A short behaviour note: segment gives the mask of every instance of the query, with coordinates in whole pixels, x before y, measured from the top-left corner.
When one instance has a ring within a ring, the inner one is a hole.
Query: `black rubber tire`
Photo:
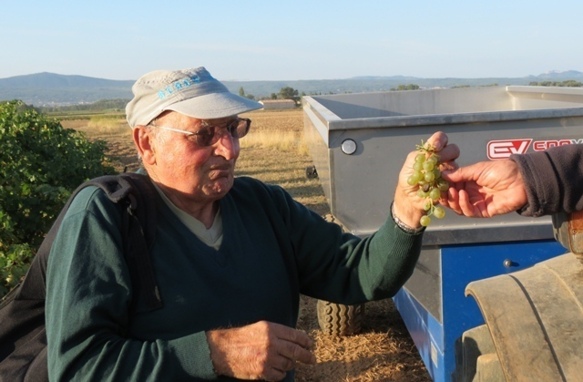
[[[318,178],[318,174],[315,166],[311,165],[313,166],[310,166],[306,167],[305,174],[306,172],[306,178],[309,179],[314,179]]]
[[[317,305],[317,311],[318,321],[320,328],[324,334],[335,336],[347,336],[357,334],[361,331],[365,308],[365,304],[353,305],[349,305],[337,304],[322,300],[318,300]]]

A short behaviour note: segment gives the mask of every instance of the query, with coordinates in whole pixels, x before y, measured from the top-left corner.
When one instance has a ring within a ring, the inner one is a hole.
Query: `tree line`
[[[288,86],[282,87],[278,93],[272,93],[269,98],[261,98],[264,99],[269,99],[273,100],[280,99],[289,99],[293,100],[297,103],[299,103],[301,96],[306,94],[300,95],[298,90]],[[250,94],[246,94],[246,93],[243,87],[239,87],[239,95],[243,97],[255,100],[255,96]]]
[[[529,83],[530,86],[546,86],[567,87],[579,87],[583,86],[583,83],[573,80],[568,80],[564,81],[550,81],[534,82],[534,81]]]

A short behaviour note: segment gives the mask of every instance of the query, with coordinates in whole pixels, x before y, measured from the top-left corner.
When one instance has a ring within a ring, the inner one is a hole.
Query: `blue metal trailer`
[[[386,218],[400,168],[408,152],[437,130],[445,131],[451,140],[461,147],[460,166],[482,160],[506,158],[510,155],[542,150],[559,145],[583,143],[583,89],[513,86],[499,87],[421,90],[303,97],[305,134],[318,175],[332,213],[337,221],[348,231],[361,236],[374,232]],[[394,299],[396,305],[432,378],[436,381],[473,380],[465,374],[462,357],[463,333],[484,323],[484,318],[474,299],[465,296],[467,285],[474,281],[518,271],[565,253],[566,249],[555,241],[550,218],[525,218],[515,213],[490,219],[469,219],[450,213],[444,219],[432,222],[425,234],[421,256],[415,272]]]

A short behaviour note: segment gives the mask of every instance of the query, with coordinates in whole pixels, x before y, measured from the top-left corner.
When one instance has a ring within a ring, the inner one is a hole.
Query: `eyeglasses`
[[[248,133],[251,123],[251,119],[241,118],[236,118],[236,119],[222,124],[212,125],[203,120],[198,131],[192,132],[165,126],[159,126],[152,123],[148,125],[165,130],[181,133],[186,135],[188,140],[196,144],[201,147],[205,147],[210,146],[218,142],[223,133],[217,132],[224,127],[233,138],[242,138]]]

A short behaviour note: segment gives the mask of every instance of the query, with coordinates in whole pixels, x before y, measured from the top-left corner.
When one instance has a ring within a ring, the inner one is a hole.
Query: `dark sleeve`
[[[546,151],[511,156],[511,160],[515,161],[518,165],[525,181],[528,203],[519,211],[520,215],[537,217],[563,211],[570,212],[583,209],[583,144],[574,144],[552,148]]]
[[[367,237],[363,238],[344,232],[338,224],[328,222],[291,198],[283,189],[275,186],[271,188],[272,197],[279,200],[280,212],[286,222],[281,234],[285,231],[288,235],[295,254],[299,271],[301,293],[316,298],[343,304],[358,304],[368,301],[391,297],[398,291],[412,274],[420,253],[423,235],[422,231],[414,234],[406,232],[399,228],[390,215],[376,232]]]

